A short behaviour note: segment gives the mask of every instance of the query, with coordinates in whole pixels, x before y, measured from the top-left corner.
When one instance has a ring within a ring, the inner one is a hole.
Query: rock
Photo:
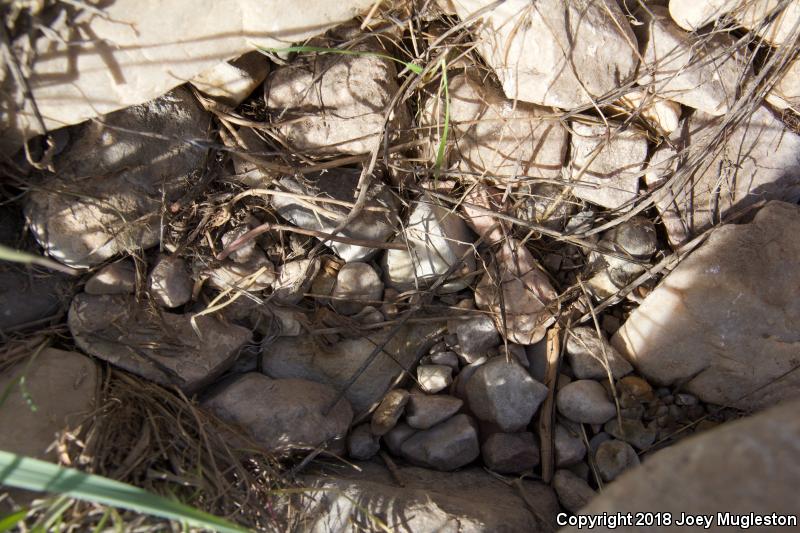
[[[149,276],[149,287],[150,293],[159,304],[168,308],[174,308],[185,304],[191,300],[193,285],[193,281],[189,275],[186,263],[182,258],[175,256],[163,256],[158,259]]]
[[[505,432],[514,432],[524,429],[530,421],[541,403],[547,395],[547,387],[532,379],[524,368],[513,362],[507,362],[503,357],[495,357],[478,368],[466,384],[466,395],[470,410],[481,420],[495,424]]]
[[[287,262],[280,266],[278,272],[278,277],[273,286],[272,300],[285,305],[295,305],[300,302],[305,295],[309,290],[313,281],[320,269],[320,261],[316,259],[300,259]]]
[[[435,394],[447,388],[452,382],[452,367],[441,365],[419,365],[417,368],[417,380],[422,390],[431,394]]]
[[[624,471],[640,464],[639,459],[634,449],[626,442],[619,440],[608,440],[599,445],[595,454],[595,464],[598,472],[603,481],[609,482],[614,480]]]
[[[594,329],[589,327],[578,327],[569,330],[566,346],[567,356],[570,366],[576,378],[581,379],[591,379],[600,380],[607,379],[610,372],[614,379],[619,379],[632,371],[633,367],[608,342],[605,338],[599,337]]]
[[[359,154],[368,152],[376,147],[384,128],[384,113],[398,89],[396,68],[393,62],[373,54],[387,54],[376,38],[372,38],[347,48],[364,55],[325,54],[301,56],[288,64],[277,68],[269,76],[265,89],[266,104],[280,134],[294,151],[317,154]],[[395,107],[389,122],[390,132],[409,128],[410,118],[403,102]]]
[[[656,396],[650,384],[645,380],[640,377],[630,375],[624,377],[617,382],[616,387],[617,392],[621,397],[621,401],[624,403],[626,396],[640,402],[651,402],[655,400]]]
[[[501,343],[501,339],[492,319],[486,315],[482,315],[459,322],[455,329],[458,339],[459,346],[462,353],[467,355],[473,361],[479,357],[486,356],[489,350],[497,346]]]
[[[476,48],[500,79],[507,97],[544,105],[569,109],[589,104],[595,99],[617,88],[634,74],[637,64],[636,39],[618,5],[613,1],[571,3],[566,5],[556,0],[547,0],[534,6],[524,0],[510,0],[490,10],[478,19],[482,21],[475,35]],[[453,0],[453,4],[461,20],[469,20],[472,15],[489,4],[489,0]]]
[[[348,215],[352,208],[321,201],[325,198],[351,203],[356,201],[355,193],[361,171],[348,169],[336,169],[319,174],[305,175],[302,181],[292,177],[281,178],[278,182],[281,188],[293,193],[316,197],[320,200],[310,205],[307,201],[296,198],[283,196],[273,196],[271,201],[279,215],[298,227],[330,233]],[[376,175],[371,184],[364,209],[339,235],[347,238],[381,242],[385,242],[394,234],[396,227],[396,208],[394,199],[389,190]],[[338,242],[327,243],[344,261],[363,261],[375,254],[377,249]]]
[[[616,439],[621,440],[630,444],[639,450],[644,450],[651,446],[656,440],[656,431],[654,427],[645,427],[641,420],[636,420],[625,418],[621,418],[622,425],[620,426],[619,421],[615,419],[610,420],[605,424],[604,428],[607,433]]]
[[[383,284],[378,274],[369,264],[360,262],[349,262],[339,270],[331,296],[333,307],[339,312],[346,315],[352,315],[358,313],[368,304],[375,304],[381,301],[383,294]]]
[[[570,466],[582,461],[586,454],[586,449],[580,431],[566,425],[559,423],[555,427],[554,437],[555,459],[557,468]]]
[[[449,78],[449,111],[450,129],[448,140],[453,139],[454,145],[449,154],[449,161],[463,171],[478,176],[488,173],[493,176],[514,177],[519,176],[560,179],[568,142],[568,132],[548,109],[528,103],[507,99],[500,88],[470,72]],[[444,100],[435,98],[428,101],[425,111],[430,115],[425,117],[431,127],[444,124]],[[438,128],[432,137],[433,161],[439,140]]]
[[[521,201],[515,212],[516,216],[520,219],[542,225],[551,229],[562,230],[578,209],[579,202],[573,196],[570,188],[550,183],[534,183],[527,185],[522,185],[520,189]]]
[[[34,235],[47,254],[61,262],[76,267],[87,267],[99,264],[119,253],[152,247],[159,241],[160,217],[163,199],[168,201],[183,193],[185,176],[203,163],[205,150],[185,140],[206,140],[210,117],[200,107],[187,89],[179,88],[155,100],[107,115],[100,121],[87,122],[70,129],[70,146],[53,161],[58,174],[46,177],[44,185],[31,189],[26,207],[26,214]],[[138,134],[141,129],[159,134],[159,138]]]
[[[766,96],[766,101],[775,108],[780,110],[791,109],[796,113],[800,114],[800,59],[796,58],[790,62],[778,80]]]
[[[679,126],[682,111],[679,103],[659,97],[647,91],[637,90],[628,93],[617,101],[618,106],[629,113],[637,115],[663,134],[668,135],[675,131]]]
[[[494,433],[487,438],[481,447],[481,455],[486,466],[490,469],[502,474],[508,474],[521,473],[529,470],[540,463],[539,450],[533,434],[528,432],[520,433]]]
[[[389,432],[395,426],[402,415],[410,397],[409,393],[403,389],[393,389],[386,394],[374,412],[371,419],[371,433],[378,436],[381,436]]]
[[[58,454],[55,449],[47,450],[57,438],[59,432],[77,428],[98,406],[95,397],[100,375],[99,369],[90,358],[78,353],[46,348],[30,359],[24,360],[4,370],[0,378],[0,390],[4,391],[0,420],[2,427],[14,429],[0,432],[0,450],[58,463]],[[18,381],[24,377],[24,385]]]
[[[201,73],[189,82],[199,91],[216,101],[231,107],[235,107],[246,99],[265,79],[269,71],[269,60],[259,52],[250,52],[228,62],[220,63]]]
[[[800,323],[800,304],[792,295],[798,282],[800,247],[800,207],[780,202],[770,202],[758,212],[750,224],[724,226],[714,231],[708,240],[678,265],[628,318],[611,342],[649,382],[661,385],[682,384],[682,389],[706,402],[749,410],[761,408],[795,396],[800,388],[800,375],[790,372],[798,365],[794,343],[800,342],[796,324]]]
[[[87,353],[132,373],[165,386],[177,386],[189,393],[196,391],[219,376],[233,364],[241,347],[250,340],[251,332],[243,327],[223,323],[209,315],[197,317],[195,321],[201,337],[192,329],[191,316],[166,313],[156,315],[130,297],[121,295],[94,296],[81,293],[74,297],[68,316],[68,325],[77,346]]]
[[[383,440],[390,452],[397,456],[401,456],[401,446],[405,441],[417,432],[417,431],[404,422],[398,422],[390,431],[383,436]]]
[[[50,131],[153,99],[219,63],[260,47],[284,47],[324,32],[368,10],[372,4],[367,0],[349,0],[330,5],[278,10],[280,4],[240,0],[224,5],[211,2],[201,5],[182,2],[169,5],[143,4],[136,0],[119,0],[102,8],[103,17],[92,9],[83,9],[68,16],[61,10],[48,24],[48,38],[35,39],[32,53],[38,57],[28,77],[33,99],[24,96],[12,76],[4,76],[0,108],[16,112],[5,114],[0,126],[0,152],[11,154],[27,139],[40,132],[32,107],[24,101],[36,101],[46,126]],[[81,27],[98,42],[106,43],[107,47],[102,55],[92,46],[75,46],[74,30]],[[20,41],[28,41],[29,35],[20,35]]]
[[[639,85],[650,87],[657,95],[714,115],[722,115],[728,112],[736,98],[738,89],[750,75],[752,71],[741,49],[736,47],[734,38],[720,32],[710,35],[687,34],[673,22],[666,7],[658,6],[647,6],[652,16],[644,10],[637,11],[637,17],[642,19],[644,24],[637,28],[643,62],[639,67]]]
[[[229,380],[218,387],[202,402],[203,406],[225,421],[239,425],[268,452],[284,452],[297,447],[310,448],[327,445],[327,449],[337,453],[343,451],[345,436],[354,415],[346,399],[341,399],[334,405],[338,392],[325,385],[300,379],[272,379],[260,373],[247,373]]]
[[[258,246],[257,239],[251,239],[229,254],[228,258],[237,263],[242,263],[246,264],[262,260],[266,257],[263,250]],[[255,228],[258,224],[254,223],[235,227],[222,235],[222,243],[223,249],[227,249],[231,245],[238,239],[242,237]]]
[[[265,256],[248,263],[238,263],[226,260],[217,266],[203,270],[200,275],[207,278],[210,285],[221,291],[232,290],[236,292],[242,291],[251,292],[260,292],[272,286],[276,280],[273,264]]]
[[[309,489],[296,496],[296,505],[280,507],[303,510],[297,514],[301,521],[297,526],[299,530],[315,533],[341,532],[355,529],[369,532],[383,530],[382,525],[386,524],[386,530],[402,532],[418,531],[422,532],[463,533],[526,531],[548,533],[555,531],[554,519],[559,509],[551,489],[543,484],[527,480],[509,486],[481,469],[475,467],[447,473],[421,468],[398,465],[396,472],[405,486],[399,487],[383,466],[375,463],[359,463],[351,468],[341,468],[329,475],[313,472],[303,477],[301,484]]]
[[[421,364],[432,365],[444,365],[453,368],[454,372],[457,372],[459,368],[459,360],[457,354],[451,351],[445,351],[441,352],[433,353],[422,358],[420,362]]]
[[[327,384],[338,390],[342,390],[361,368],[376,348],[385,345],[372,362],[347,390],[346,395],[358,419],[379,403],[395,382],[412,370],[412,366],[419,357],[426,352],[440,334],[440,326],[431,324],[415,324],[402,328],[386,342],[392,330],[386,329],[380,330],[363,337],[343,340],[331,346],[324,346],[311,336],[284,337],[263,345],[261,364],[264,373],[275,378],[302,378]]]
[[[602,424],[614,417],[616,413],[615,406],[608,398],[605,390],[601,384],[594,380],[581,379],[570,383],[558,390],[556,397],[556,404],[559,412],[573,422],[592,424]]]
[[[28,325],[36,325],[38,321],[52,317],[64,311],[68,305],[73,290],[73,284],[67,276],[35,268],[30,269],[4,263],[0,267],[0,332]]]
[[[437,204],[433,198],[424,195],[419,201],[413,202],[408,221],[404,226],[404,230],[394,242],[407,242],[411,251],[391,249],[387,251],[382,262],[387,284],[402,292],[416,287],[417,283],[424,287],[436,281],[453,267],[449,280],[439,288],[451,293],[467,287],[467,281],[460,277],[475,270],[475,261],[472,249],[473,237],[459,214]]]
[[[585,513],[637,511],[646,510],[691,514],[716,514],[720,508],[758,515],[797,515],[796,497],[793,491],[800,481],[800,473],[796,461],[800,439],[800,420],[796,415],[800,402],[794,401],[747,418],[727,423],[649,455],[642,465],[622,476],[609,486],[585,509]],[[626,528],[631,531],[649,531],[653,528]]]
[[[402,443],[401,448],[401,455],[412,464],[438,470],[449,471],[467,465],[476,459],[480,454],[477,429],[474,422],[468,415],[459,414],[429,429],[417,432]]]
[[[771,0],[752,2],[744,2],[740,0],[702,0],[698,2],[694,2],[687,0],[672,0],[669,5],[670,14],[677,24],[688,31],[693,31],[712,22],[726,13],[730,13],[735,20],[746,28],[754,31],[767,42],[775,46],[790,44],[797,35],[797,23],[800,18],[800,4],[795,1],[790,1],[781,6],[781,2],[777,0]],[[782,11],[775,13],[780,6]],[[772,19],[765,24],[766,19]]]
[[[636,261],[649,261],[657,249],[657,239],[656,230],[653,222],[646,218],[637,216],[620,224],[603,234],[602,240],[598,243],[598,247],[614,252],[616,255],[603,254],[602,261],[606,266],[610,280],[617,287],[624,287],[645,271],[646,265]]]
[[[86,283],[83,290],[88,294],[96,295],[109,294],[130,294],[135,291],[136,271],[134,263],[128,258],[105,266],[92,276]]]
[[[418,429],[427,429],[449,418],[458,412],[463,404],[462,400],[451,396],[441,395],[411,394],[409,402],[406,408],[406,422],[412,427]]]
[[[358,460],[367,460],[377,454],[380,449],[379,438],[371,433],[369,424],[361,424],[353,429],[350,433],[347,440],[347,448],[349,457]]]
[[[555,472],[553,480],[553,486],[563,507],[572,513],[576,513],[585,507],[588,503],[594,499],[597,494],[588,484],[585,480],[568,470],[560,469]]]
[[[610,129],[602,124],[589,124],[572,120],[571,157],[572,194],[580,198],[610,209],[617,209],[630,203],[638,196],[638,186],[647,155],[647,138],[645,132],[635,127],[624,129],[619,124],[609,124]]]
[[[547,326],[554,320],[552,312],[547,307],[556,299],[557,295],[548,278],[530,252],[514,238],[507,238],[494,255],[495,267],[482,277],[475,290],[475,297],[478,308],[490,312],[495,321],[499,331],[504,332],[510,342],[523,345],[534,344],[544,337]],[[502,300],[499,293],[498,285],[502,293]]]
[[[794,203],[800,199],[800,137],[790,131],[765,106],[761,106],[746,120],[736,125],[724,135],[719,128],[725,118],[713,118],[697,112],[691,116],[686,127],[685,141],[691,154],[701,154],[712,146],[712,153],[700,162],[691,176],[692,186],[687,190],[678,183],[664,189],[666,196],[657,198],[656,205],[664,222],[669,240],[673,247],[679,247],[692,237],[704,231],[729,213],[745,209],[762,200],[778,199]],[[648,187],[655,187],[663,183],[677,167],[668,148],[658,148],[653,155],[646,178]]]

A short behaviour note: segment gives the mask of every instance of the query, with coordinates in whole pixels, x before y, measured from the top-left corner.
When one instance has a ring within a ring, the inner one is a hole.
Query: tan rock
[[[588,104],[595,98],[615,89],[635,72],[637,62],[636,39],[616,1],[604,0],[593,2],[578,0],[566,4],[559,0],[545,0],[532,3],[526,0],[506,0],[481,16],[475,40],[478,51],[495,71],[508,98],[568,109]],[[488,0],[452,0],[460,19],[465,20],[492,3]]]
[[[678,128],[679,123],[682,111],[679,103],[651,94],[646,91],[632,91],[621,98],[617,103],[620,107],[629,113],[638,113],[640,117],[651,124],[658,130],[665,134],[670,134]]]
[[[269,60],[259,52],[250,52],[230,61],[216,65],[192,79],[191,84],[207,96],[223,104],[234,107],[244,101],[266,77],[269,71]]]
[[[766,96],[766,101],[775,108],[780,110],[789,109],[800,115],[800,59],[795,58],[788,66],[780,78]]]
[[[800,207],[780,202],[771,202],[758,212],[753,222],[743,225],[728,225],[714,231],[705,243],[678,265],[630,316],[612,339],[612,343],[650,382],[665,385],[681,384],[684,390],[707,402],[747,409],[761,408],[800,394],[800,375],[788,372],[797,366],[797,346],[800,341],[797,325],[800,321],[800,309],[795,294],[800,268]]]

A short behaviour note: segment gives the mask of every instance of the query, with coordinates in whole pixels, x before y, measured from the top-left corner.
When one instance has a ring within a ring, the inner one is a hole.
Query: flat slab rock
[[[514,481],[511,486],[503,483],[481,469],[473,468],[445,473],[414,467],[398,467],[397,474],[406,487],[398,487],[383,466],[375,463],[356,463],[361,472],[349,469],[329,475],[321,473],[303,476],[302,484],[317,490],[305,491],[294,500],[301,509],[304,522],[299,529],[316,533],[351,531],[384,531],[371,516],[379,518],[390,530],[404,533],[411,532],[433,531],[445,533],[476,533],[488,531],[506,533],[525,531],[546,533],[555,530],[554,519],[559,509],[553,489],[533,481]]]
[[[382,345],[388,336],[388,330],[353,339],[345,339],[331,346],[323,346],[310,336],[282,337],[264,346],[261,359],[263,372],[274,378],[300,378],[327,384],[341,391],[367,360],[375,348]],[[367,412],[381,400],[395,381],[409,371],[416,359],[427,351],[441,331],[440,326],[420,324],[403,328],[387,342],[382,351],[353,383],[345,395],[352,405],[357,418]]]
[[[707,402],[747,409],[761,408],[800,394],[800,373],[784,374],[797,367],[800,342],[800,301],[797,296],[800,277],[800,207],[782,202],[770,202],[760,210],[750,224],[724,226],[714,231],[705,243],[678,265],[630,316],[612,339],[612,344],[650,381],[665,385],[682,383],[684,390]]]
[[[800,449],[800,419],[797,415],[800,402],[793,401],[741,420],[724,424],[715,429],[687,439],[651,455],[639,466],[625,473],[581,510],[581,514],[654,511],[671,512],[675,520],[682,514],[716,514],[720,511],[729,511],[734,514],[797,515],[797,499],[796,488],[800,483],[800,469],[796,460]],[[652,527],[621,527],[619,531],[653,531]],[[779,531],[793,528],[758,528],[759,531]],[[579,529],[570,528],[561,530],[570,533]]]
[[[191,316],[166,313],[156,314],[136,302],[133,297],[118,295],[95,296],[81,293],[74,298],[68,314],[68,326],[78,347],[87,353],[104,360],[127,371],[165,386],[176,385],[186,392],[193,392],[214,380],[233,364],[241,347],[250,340],[251,332],[243,327],[223,323],[209,316],[197,317],[196,324],[203,337],[198,337],[190,323]]]

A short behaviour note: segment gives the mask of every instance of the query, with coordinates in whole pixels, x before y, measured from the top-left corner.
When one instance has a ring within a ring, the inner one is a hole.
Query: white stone
[[[630,113],[638,113],[640,117],[665,134],[670,134],[678,128],[682,112],[681,105],[677,102],[662,98],[646,91],[639,90],[630,92],[618,100],[617,104]]]
[[[265,79],[269,71],[269,60],[259,52],[251,52],[236,59],[216,65],[210,69],[201,73],[190,81],[192,85],[205,95],[228,106],[235,107],[247,98]]]
[[[775,108],[780,110],[789,109],[800,115],[800,58],[795,58],[786,68],[782,75],[766,96],[766,101]]]

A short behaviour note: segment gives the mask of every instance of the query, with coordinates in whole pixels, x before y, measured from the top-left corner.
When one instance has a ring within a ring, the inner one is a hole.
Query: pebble
[[[358,460],[368,460],[380,451],[380,446],[378,437],[371,433],[369,424],[361,424],[352,429],[347,440],[347,445],[348,455],[352,458]]]
[[[500,336],[492,319],[486,315],[482,315],[459,322],[455,329],[462,355],[468,356],[472,359],[468,363],[474,361],[477,357],[485,356],[487,351],[501,343]]]
[[[525,472],[539,464],[540,458],[539,448],[533,434],[528,432],[520,433],[493,433],[486,439],[481,447],[481,455],[485,464],[489,469],[502,474],[512,474]]]
[[[475,423],[467,414],[459,414],[429,429],[417,432],[404,441],[401,446],[401,455],[411,463],[421,466],[445,471],[454,470],[470,463],[480,456],[477,427]]]
[[[371,431],[373,435],[381,436],[387,433],[395,426],[402,415],[409,399],[409,395],[407,391],[402,389],[393,389],[386,394],[372,415],[371,424]]]
[[[598,447],[594,457],[597,470],[603,481],[609,482],[614,480],[623,472],[628,469],[640,464],[640,460],[633,447],[626,442],[619,440],[610,440],[600,444]]]
[[[424,391],[431,394],[435,394],[447,388],[452,382],[453,367],[442,365],[421,365],[417,367],[417,379],[420,386]]]
[[[132,260],[128,259],[123,259],[102,268],[87,281],[84,287],[84,291],[88,294],[96,295],[109,294],[129,294],[134,293],[136,273],[135,266]]]
[[[604,429],[608,434],[617,439],[622,440],[630,444],[639,450],[643,450],[651,446],[656,441],[656,429],[650,426],[646,427],[641,420],[637,420],[622,418],[620,427],[619,421],[615,419],[610,420],[605,424]]]
[[[462,400],[453,396],[441,395],[411,394],[410,398],[405,410],[406,418],[406,422],[412,427],[418,429],[427,429],[449,418],[459,411],[463,404]]]
[[[590,380],[578,380],[570,383],[564,387],[559,389],[556,396],[556,404],[559,412],[568,419],[575,422],[593,424],[602,424],[616,415],[615,405],[609,400],[602,385],[596,381]]]
[[[586,449],[579,428],[573,428],[561,423],[557,423],[555,427],[554,436],[555,458],[557,468],[566,467],[582,461],[586,454]]]
[[[609,370],[614,379],[618,379],[631,372],[634,368],[608,342],[605,338],[599,338],[595,330],[588,327],[580,327],[569,330],[566,347],[567,358],[574,374],[579,379],[607,379]],[[608,364],[608,370],[606,369],[605,360]]]
[[[459,360],[457,354],[451,351],[441,351],[432,353],[422,358],[420,362],[421,364],[442,365],[448,366],[457,371],[459,367]]]
[[[186,262],[181,258],[173,256],[162,256],[157,262],[149,276],[149,285],[150,293],[160,305],[169,308],[174,308],[186,304],[192,298],[193,281],[190,275]]]
[[[590,487],[586,481],[569,470],[561,469],[555,471],[553,479],[553,487],[556,492],[561,505],[568,511],[572,513],[576,513],[583,508],[596,496],[596,492]]]
[[[339,270],[332,293],[332,305],[340,313],[346,315],[354,315],[363,309],[367,305],[375,305],[379,303],[383,294],[384,286],[378,274],[369,264],[361,262],[349,262]]]

